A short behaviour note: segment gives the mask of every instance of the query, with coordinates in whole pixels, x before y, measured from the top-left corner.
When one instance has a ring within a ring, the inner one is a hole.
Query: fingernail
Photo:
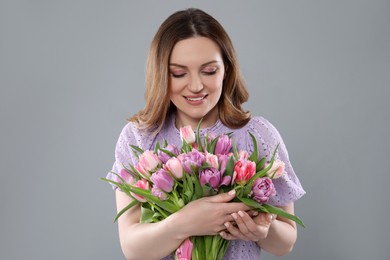
[[[234,195],[236,192],[234,189],[228,192],[229,195]]]
[[[229,228],[229,223],[227,222],[225,222],[224,225],[226,228]]]
[[[239,211],[238,214],[242,217],[244,217],[244,213],[241,211]]]
[[[232,213],[234,214],[231,214],[234,219],[237,219],[237,217],[236,213]]]
[[[253,213],[253,216],[258,216],[259,213],[256,211]]]

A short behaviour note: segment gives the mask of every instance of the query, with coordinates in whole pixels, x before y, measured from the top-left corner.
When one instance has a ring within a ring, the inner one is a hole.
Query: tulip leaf
[[[263,205],[251,199],[243,197],[238,197],[238,199],[248,206],[256,209],[259,209],[260,211],[268,213],[268,210],[264,207],[264,203]]]
[[[158,149],[165,153],[169,155],[170,157],[174,157],[177,156],[173,153],[165,149],[162,148]]]
[[[249,135],[251,136],[253,142],[254,148],[253,152],[248,159],[251,161],[256,162],[258,161],[258,148],[257,141],[254,135],[250,132],[249,131]]]
[[[269,213],[275,214],[279,216],[281,216],[296,222],[298,224],[303,227],[305,227],[305,226],[301,219],[300,220],[297,216],[290,214],[282,209],[277,207],[271,206],[273,205],[264,204],[263,207],[267,209]]]
[[[266,157],[263,157],[261,160],[256,163],[256,172],[258,172],[263,169],[264,166],[266,161]]]
[[[203,120],[203,118],[201,118],[198,124],[197,129],[196,136],[198,147],[199,152],[203,152],[203,148],[201,143],[200,134],[200,127]]]
[[[236,161],[237,159],[238,161],[238,157],[239,158],[237,149],[235,140],[233,138],[232,143],[233,153]]]
[[[129,209],[139,203],[138,201],[134,200],[130,203],[130,204],[122,209],[116,216],[114,220],[115,223],[122,214],[123,214]]]
[[[139,154],[143,154],[144,153],[144,149],[143,151],[140,147],[134,145],[130,145],[133,150],[133,152],[138,159],[139,155]]]
[[[191,176],[191,177],[195,187],[195,190],[192,200],[195,200],[199,198],[203,197],[203,189],[198,178],[196,177],[198,176],[192,175]]]
[[[156,143],[156,145],[154,149],[154,152],[157,156],[158,152],[159,148],[160,150],[160,144],[158,140]]]
[[[159,198],[151,194],[150,190],[147,190],[131,186],[130,190],[134,193],[143,197],[150,202],[151,202],[155,204],[165,210],[170,213],[173,213],[180,209],[179,208],[171,202],[167,201],[163,201]]]
[[[234,159],[232,155],[231,158],[230,156],[226,165],[225,173],[223,173],[225,177],[226,176],[231,176],[233,175],[234,167]]]
[[[209,153],[214,154],[215,148],[218,141],[220,137],[219,135],[218,137],[217,137],[214,139],[213,140],[211,143],[211,147],[209,149]]]
[[[153,223],[153,215],[156,213],[153,210],[144,206],[142,206],[141,209],[141,217],[140,222],[143,223]]]

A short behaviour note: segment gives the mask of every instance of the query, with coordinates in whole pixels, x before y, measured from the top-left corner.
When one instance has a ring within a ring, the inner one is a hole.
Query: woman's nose
[[[201,78],[198,76],[192,76],[190,81],[188,85],[188,89],[192,92],[197,93],[203,90],[204,87]]]

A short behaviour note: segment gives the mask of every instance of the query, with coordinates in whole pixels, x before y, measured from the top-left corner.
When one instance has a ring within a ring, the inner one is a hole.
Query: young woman
[[[255,134],[261,148],[260,155],[270,158],[274,148],[280,144],[276,157],[284,161],[286,165],[286,174],[281,178],[274,180],[277,194],[269,203],[282,208],[289,213],[294,214],[294,201],[298,199],[305,193],[291,166],[284,143],[275,127],[262,117],[253,117],[240,106],[248,100],[248,94],[241,76],[235,52],[231,40],[223,28],[213,17],[198,9],[189,9],[174,13],[162,23],[152,42],[148,59],[146,81],[146,103],[144,108],[131,118],[120,134],[115,151],[115,161],[112,172],[119,172],[125,164],[135,164],[137,159],[130,150],[130,144],[136,145],[145,150],[153,148],[157,142],[165,139],[171,144],[181,146],[179,128],[190,124],[195,130],[199,121],[203,117],[201,135],[209,131],[219,134],[231,132],[236,140],[238,149],[253,151],[253,146],[248,132]],[[172,254],[186,238],[191,236],[212,235],[220,234],[225,239],[232,240],[224,259],[259,259],[261,248],[275,255],[283,255],[291,251],[297,237],[297,229],[294,221],[264,213],[255,214],[245,204],[229,202],[236,196],[233,191],[193,201],[161,222],[145,224],[140,224],[140,207],[134,206],[118,219],[118,224],[121,247],[127,259],[173,259]],[[131,202],[131,198],[116,188],[117,209],[119,211]],[[115,178],[110,172],[108,178]]]

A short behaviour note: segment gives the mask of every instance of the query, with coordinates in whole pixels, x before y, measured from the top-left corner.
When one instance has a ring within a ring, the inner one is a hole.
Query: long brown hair
[[[166,119],[168,114],[176,109],[170,100],[168,92],[169,80],[169,59],[174,46],[179,41],[193,37],[206,37],[214,41],[220,47],[226,71],[223,86],[222,94],[218,104],[219,117],[223,124],[232,128],[238,128],[243,126],[250,120],[250,113],[243,110],[241,105],[248,100],[249,95],[246,88],[240,71],[236,54],[232,43],[227,33],[217,20],[202,10],[192,8],[176,12],[170,16],[162,23],[152,41],[147,61],[146,76],[146,88],[145,95],[146,103],[144,109],[140,111],[128,120],[138,122],[141,128],[155,131],[159,131],[163,125]]]

